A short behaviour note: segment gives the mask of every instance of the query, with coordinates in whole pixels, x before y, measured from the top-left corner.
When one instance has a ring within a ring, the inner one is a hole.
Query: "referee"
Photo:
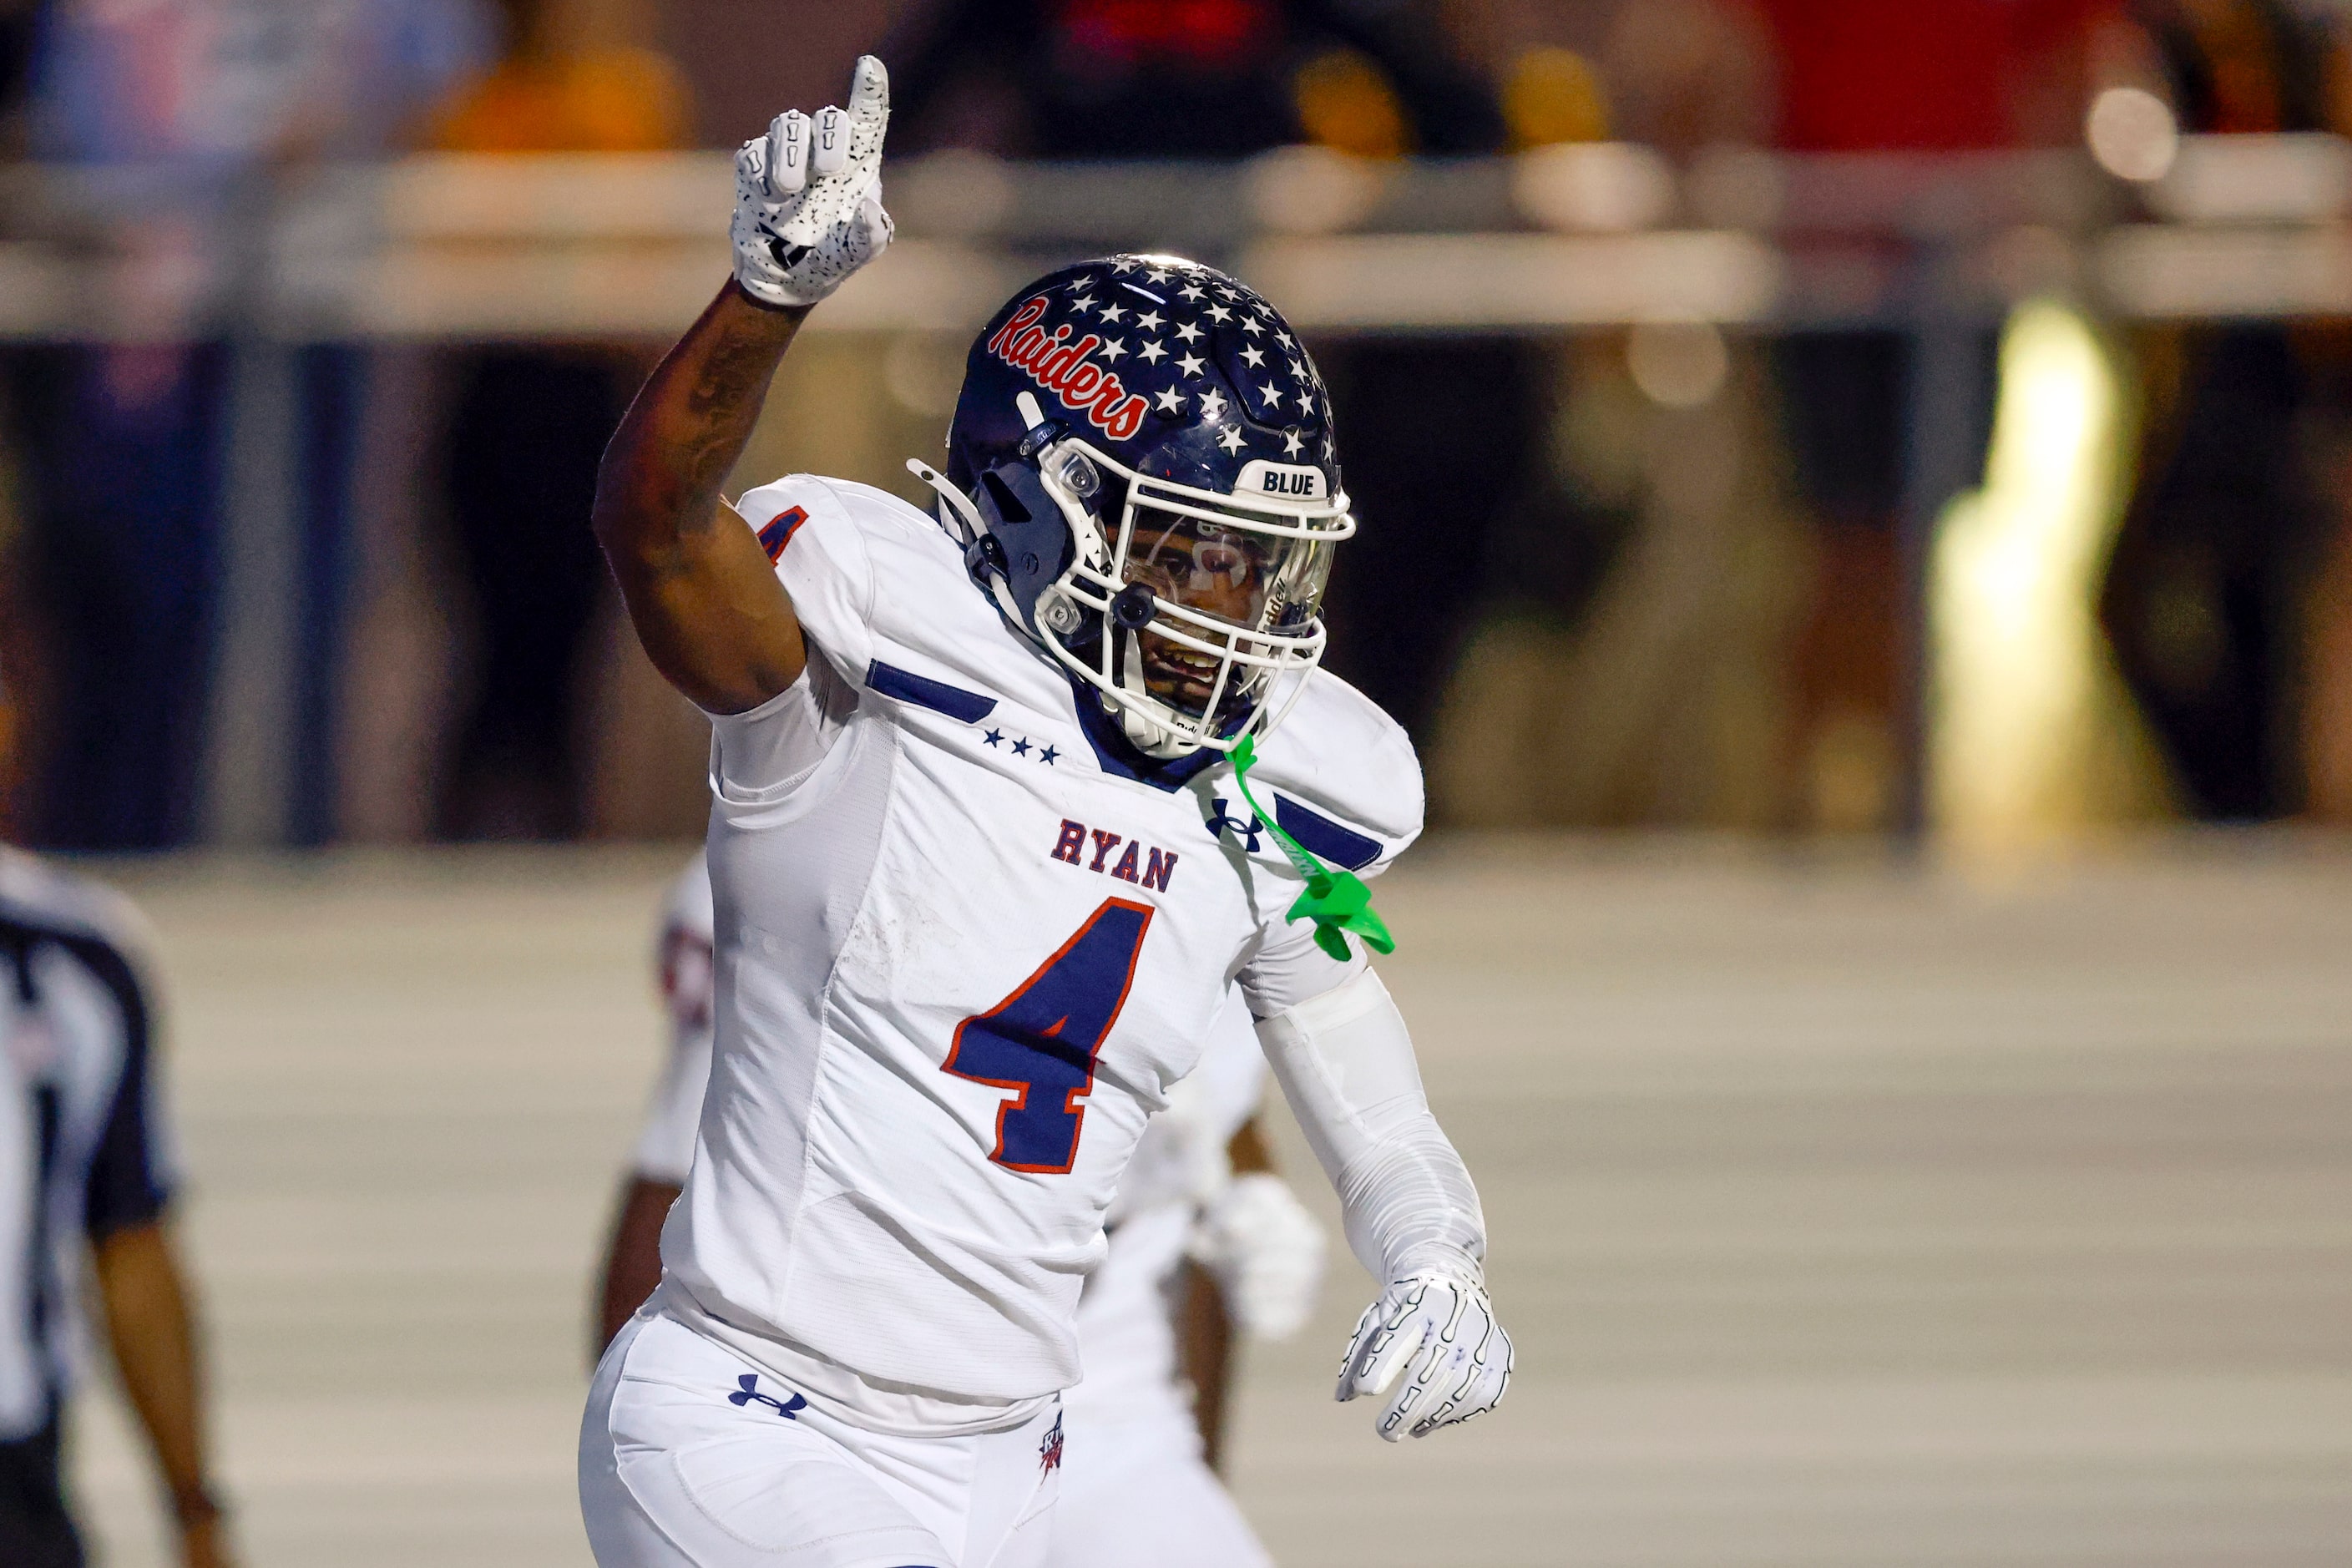
[[[163,1223],[172,1181],[153,1077],[152,999],[138,960],[137,921],[121,899],[0,847],[0,1563],[9,1568],[80,1568],[85,1555],[65,1500],[60,1469],[60,1427],[82,1335],[80,1238],[87,1237],[106,1332],[123,1386],[147,1433],[175,1518],[184,1568],[222,1568],[230,1562],[205,1463],[200,1369],[184,1284]]]

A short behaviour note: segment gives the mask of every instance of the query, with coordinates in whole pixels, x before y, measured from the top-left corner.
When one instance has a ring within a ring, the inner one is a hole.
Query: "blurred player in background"
[[[1215,1024],[1201,1065],[1148,1126],[1105,1221],[1110,1250],[1088,1279],[1076,1313],[1085,1378],[1064,1395],[1067,1447],[1050,1562],[1056,1568],[1253,1568],[1271,1562],[1213,1470],[1228,1382],[1230,1330],[1277,1341],[1304,1326],[1322,1269],[1322,1229],[1272,1169],[1253,1117],[1264,1088],[1265,1059],[1242,1008],[1231,1003]],[[633,1159],[603,1283],[599,1353],[659,1283],[658,1228],[689,1171],[712,1057],[714,904],[705,859],[698,853],[667,896],[656,952],[672,1040]]]
[[[119,898],[0,847],[0,1563],[9,1568],[75,1568],[85,1557],[63,1493],[60,1448],[65,1408],[82,1353],[81,1245],[87,1239],[107,1335],[122,1385],[148,1436],[176,1523],[184,1568],[220,1568],[230,1561],[207,1468],[200,1361],[184,1279],[164,1223],[173,1174],[154,1080],[154,1002],[144,976],[137,920]]]
[[[659,1235],[662,1224],[687,1181],[710,1070],[715,1000],[713,900],[705,856],[699,852],[668,889],[656,938],[657,980],[670,1027],[671,1045],[655,1088],[624,1188],[600,1290],[598,1321],[592,1358],[599,1356],[660,1282]]]
[[[645,384],[604,457],[593,522],[651,662],[712,719],[716,1037],[695,1160],[662,1231],[663,1284],[605,1352],[583,1416],[579,1452],[583,1522],[604,1568],[793,1562],[814,1568],[1038,1568],[1047,1561],[1065,1446],[1060,1393],[1078,1382],[1077,1299],[1108,1248],[1103,1224],[1147,1122],[1193,1070],[1236,985],[1306,1135],[1339,1193],[1350,1243],[1381,1284],[1344,1357],[1339,1398],[1391,1392],[1373,1426],[1384,1439],[1422,1436],[1492,1410],[1506,1392],[1512,1357],[1485,1287],[1485,1223],[1468,1172],[1429,1110],[1406,1025],[1364,954],[1392,946],[1355,870],[1377,873],[1420,834],[1419,763],[1394,721],[1318,666],[1330,552],[1353,532],[1322,380],[1280,313],[1231,277],[1172,256],[1116,256],[1062,268],[1007,301],[969,355],[945,472],[909,465],[939,498],[935,517],[874,488],[799,474],[722,500],[782,356],[810,309],[889,243],[879,179],[887,77],[866,57],[845,110],[786,114],[739,153],[733,278]]]

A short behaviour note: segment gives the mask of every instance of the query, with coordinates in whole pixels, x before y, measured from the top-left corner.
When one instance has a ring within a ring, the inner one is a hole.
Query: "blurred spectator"
[[[1685,158],[1710,146],[1769,142],[1774,110],[1772,39],[1760,16],[1744,5],[1716,0],[1633,0],[1621,7],[1609,36],[1604,58],[1614,133]]]
[[[35,68],[34,152],[93,171],[82,192],[96,227],[121,247],[125,272],[150,305],[142,342],[28,350],[11,356],[12,409],[23,437],[28,528],[25,562],[46,668],[18,673],[40,700],[30,828],[37,840],[77,847],[148,847],[181,842],[194,828],[216,576],[226,353],[218,344],[192,342],[208,280],[200,275],[238,164],[257,150],[251,86],[288,62],[209,46],[194,5],[111,6],[65,0],[47,9]]]
[[[1514,150],[1602,140],[1609,134],[1610,116],[1606,86],[1592,63],[1576,50],[1541,44],[1521,51],[1514,58],[1503,88],[1502,107],[1510,145]]]
[[[1790,331],[1773,351],[1798,489],[1815,520],[1820,550],[1811,607],[1796,646],[1790,758],[1803,822],[1821,826],[1837,816],[1818,783],[1846,779],[1828,795],[1880,800],[1874,820],[1836,825],[1887,826],[1903,795],[1895,776],[1908,767],[1907,637],[1918,614],[1900,525],[1906,503],[1935,505],[1934,498],[1906,495],[1906,457],[1913,447],[1915,336],[1895,329]],[[1871,0],[1754,0],[1777,66],[1778,146],[1803,153],[1947,153],[2078,142],[2087,98],[2088,61],[2095,26],[2116,11],[2119,0],[1946,0],[1931,5],[1888,5]],[[1980,453],[1990,425],[1994,334],[1981,333],[1956,400],[1974,407],[1965,442]],[[1876,756],[1883,779],[1871,789],[1851,779],[1851,760]]]
[[[92,272],[108,291],[112,343],[28,349],[7,355],[8,408],[23,449],[27,601],[41,623],[38,667],[14,671],[35,711],[28,832],[37,842],[84,848],[157,847],[183,842],[194,831],[219,595],[231,355],[226,341],[251,308],[277,171],[291,156],[372,153],[468,54],[466,0],[339,0],[300,5],[263,0],[59,0],[44,10],[33,67],[32,151],[79,172],[61,196],[113,266]],[[320,560],[304,611],[307,676],[331,667],[332,580],[352,389],[352,363],[330,351],[305,355],[301,546]],[[305,706],[318,725],[328,710],[322,685]]]
[[[2314,557],[2326,550],[2326,517],[2352,433],[2352,354],[2341,331],[2246,321],[2151,331],[2149,360],[2167,382],[2155,396],[2142,481],[2116,547],[2102,610],[2123,670],[2158,734],[2199,816],[2228,819],[2271,817],[2298,809],[2305,798],[2301,698],[2331,689],[2324,670],[2304,667],[2306,648],[2320,654],[2346,640],[2323,623],[2346,612],[2326,595],[2307,596]],[[2348,128],[2331,122],[2329,35],[2315,16],[2270,0],[2147,0],[2135,13],[2156,45],[2177,114],[2185,131],[2246,134]],[[2333,710],[2323,701],[2310,715],[2323,724]]]
[[[1773,39],[1778,65],[1779,145],[1800,152],[1917,151],[1958,152],[2021,145],[2072,145],[2080,140],[2089,52],[2094,24],[2120,11],[2124,0],[1940,0],[1932,5],[1887,5],[1873,0],[1753,0]]]
[[[1458,56],[1430,14],[1413,4],[1360,5],[1339,0],[1202,0],[1170,6],[1134,0],[950,0],[918,12],[883,55],[893,69],[898,144],[908,149],[950,140],[1010,153],[1063,159],[1237,158],[1309,140],[1365,158],[1499,152],[1506,132],[1493,91]],[[1541,356],[1517,340],[1363,339],[1321,345],[1318,356],[1334,400],[1346,482],[1365,527],[1338,559],[1328,605],[1333,633],[1329,663],[1423,739],[1476,588],[1488,521],[1527,483],[1539,421]]]
[[[39,662],[12,674],[31,699],[27,744],[33,772],[26,822],[33,841],[71,848],[154,848],[183,843],[194,832],[214,626],[227,353],[219,343],[27,349],[11,357],[13,409],[24,437],[27,535],[23,552],[26,606],[42,631],[24,651]]]
[[[677,68],[664,56],[616,36],[603,8],[584,0],[499,0],[505,48],[495,68],[457,93],[436,116],[431,140],[443,150],[473,153],[638,152],[674,148],[684,141],[688,102]]]
[[[21,154],[21,111],[29,78],[33,46],[39,0],[0,0],[0,160]]]
[[[478,615],[478,668],[467,715],[461,721],[439,811],[442,831],[461,838],[550,838],[576,833],[583,815],[583,781],[577,740],[590,629],[605,586],[604,564],[586,525],[601,450],[623,412],[635,369],[614,352],[595,346],[520,345],[470,350],[457,357],[444,464],[446,504]],[[612,31],[604,9],[582,0],[503,0],[506,48],[496,68],[451,100],[434,119],[433,143],[444,151],[485,153],[650,151],[679,145],[686,136],[686,93],[667,59]]]
[[[1501,132],[1491,96],[1462,64],[1428,15],[1411,4],[1353,5],[1347,0],[1194,0],[1181,5],[1140,0],[942,0],[918,10],[886,50],[904,147],[974,140],[967,128],[944,126],[936,118],[955,92],[984,78],[1009,90],[1013,122],[999,129],[994,150],[1012,155],[1076,159],[1241,157],[1311,136],[1318,115],[1327,126],[1355,111],[1393,123],[1395,135],[1349,149],[1378,156],[1412,149],[1433,155],[1492,151]]]

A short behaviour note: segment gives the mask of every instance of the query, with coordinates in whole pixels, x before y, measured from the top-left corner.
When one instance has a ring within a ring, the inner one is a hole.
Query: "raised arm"
[[[804,661],[802,637],[789,601],[755,536],[722,500],[719,488],[740,457],[761,412],[769,383],[808,309],[761,305],[731,280],[645,383],[606,449],[599,472],[593,522],[646,653],[661,674],[698,707],[714,713],[740,712],[765,701],[797,679]]]
[[[778,363],[811,308],[888,244],[892,225],[880,202],[879,163],[888,113],[888,80],[879,60],[860,58],[847,110],[828,107],[814,118],[790,110],[737,153],[738,201],[731,228],[736,276],[649,376],[609,445],[599,471],[593,521],[648,658],[672,684],[708,712],[738,713],[769,700],[798,679],[806,657],[793,608],[755,537],[723,502],[719,489],[750,439]]]

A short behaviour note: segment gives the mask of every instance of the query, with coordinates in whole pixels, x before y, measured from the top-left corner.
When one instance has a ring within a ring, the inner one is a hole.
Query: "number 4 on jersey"
[[[958,1027],[942,1070],[965,1079],[1018,1092],[1000,1107],[992,1161],[1011,1170],[1038,1173],[1067,1173],[1074,1163],[1085,1110],[1080,1101],[1092,1089],[1096,1058],[1124,1006],[1152,910],[1144,904],[1110,898],[1034,973],[989,1012],[966,1018]]]

